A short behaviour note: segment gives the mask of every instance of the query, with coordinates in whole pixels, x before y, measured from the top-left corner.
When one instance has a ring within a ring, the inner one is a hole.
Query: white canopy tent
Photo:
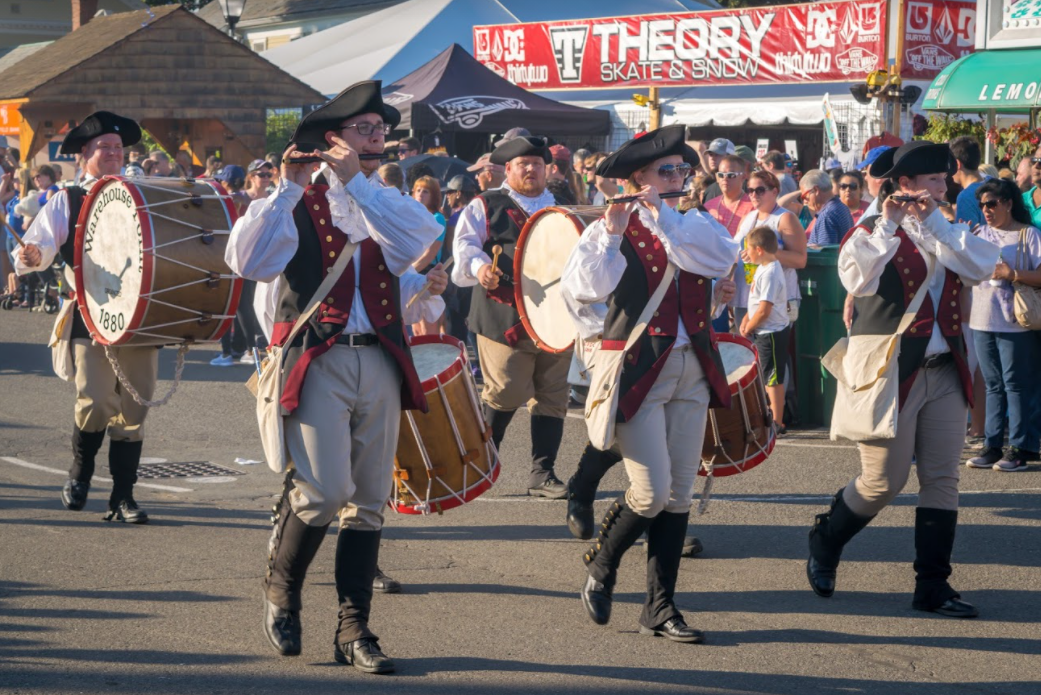
[[[409,0],[404,2],[266,51],[262,55],[276,65],[324,94],[333,95],[357,81],[371,79],[394,80],[408,74],[434,58],[447,47],[456,43],[472,51],[474,25],[632,15],[633,6],[629,0],[433,0]],[[719,7],[713,0],[640,0],[639,13],[689,12]]]

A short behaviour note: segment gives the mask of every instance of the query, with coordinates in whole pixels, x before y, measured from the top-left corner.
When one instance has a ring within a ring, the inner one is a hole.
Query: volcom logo
[[[559,78],[562,83],[577,83],[581,81],[584,50],[589,30],[588,26],[566,26],[562,27],[551,27],[549,31],[551,44],[558,70]]]
[[[432,105],[432,109],[441,121],[446,124],[457,123],[461,128],[470,129],[479,125],[485,116],[509,109],[528,109],[527,105],[519,99],[505,98],[500,98],[492,96],[468,96],[450,99]]]

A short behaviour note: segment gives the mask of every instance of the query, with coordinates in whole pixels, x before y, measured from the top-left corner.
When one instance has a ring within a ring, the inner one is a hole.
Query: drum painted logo
[[[470,129],[477,127],[482,122],[484,117],[506,110],[527,110],[528,106],[522,101],[518,99],[489,96],[468,96],[449,99],[432,105],[432,109],[441,121],[446,124],[456,123],[463,128]]]
[[[107,339],[113,339],[124,331],[130,322],[139,298],[143,269],[143,251],[141,230],[135,202],[127,189],[121,185],[115,184],[106,187],[94,201],[84,230],[82,260],[83,288],[92,320],[97,330]]]

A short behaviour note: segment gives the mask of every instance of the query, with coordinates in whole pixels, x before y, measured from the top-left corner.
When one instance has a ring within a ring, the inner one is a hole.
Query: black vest
[[[59,255],[71,272],[75,266],[75,249],[76,229],[86,195],[86,190],[78,186],[71,186],[64,189],[66,193],[69,207],[68,229],[67,240],[59,247]],[[80,314],[78,305],[72,313],[73,322],[70,339],[90,339],[90,334]]]
[[[668,289],[646,331],[626,355],[621,379],[618,421],[625,422],[633,417],[656,380],[675,341],[681,317],[710,388],[710,407],[730,407],[730,393],[711,323],[712,284],[710,279],[680,270],[673,282],[679,285]],[[638,214],[633,213],[620,248],[626,260],[626,268],[617,286],[608,299],[608,309],[604,324],[603,345],[605,349],[622,349],[663,275],[667,264],[667,255],[660,241],[639,220]]]
[[[360,243],[361,254],[350,261],[330,293],[320,303],[305,329],[298,334],[292,345],[285,348],[284,377],[282,404],[289,413],[295,410],[310,362],[331,348],[337,337],[343,332],[353,306],[355,291],[355,263],[361,262],[359,273],[362,303],[381,345],[397,362],[402,374],[401,396],[402,408],[426,411],[427,403],[414,368],[402,321],[399,279],[386,266],[381,249],[375,239],[369,238]],[[325,193],[327,185],[308,186],[302,199],[294,209],[293,216],[298,232],[299,244],[296,252],[283,271],[272,342],[281,344],[347,243],[347,235],[333,225]]]
[[[487,231],[487,239],[482,248],[489,257],[494,257],[492,249],[497,244],[503,248],[496,266],[502,271],[498,288],[490,292],[479,286],[474,288],[467,324],[475,333],[505,345],[514,345],[526,335],[515,305],[514,282],[514,254],[517,240],[528,216],[504,190],[490,190],[482,193],[477,197],[485,207]]]

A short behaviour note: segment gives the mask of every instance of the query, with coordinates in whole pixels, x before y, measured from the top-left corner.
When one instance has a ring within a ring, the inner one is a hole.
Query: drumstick
[[[504,248],[500,245],[497,244],[493,246],[493,257],[491,263],[494,272],[497,268],[498,259],[502,252]]]
[[[606,200],[607,204],[618,204],[632,202],[638,199],[638,195],[632,195],[628,196],[617,197]],[[678,191],[659,194],[659,198],[664,199],[679,198],[689,195],[689,191]]]
[[[14,237],[17,242],[22,248],[27,247],[25,243],[18,233],[12,228],[4,217],[5,216],[0,216],[0,221],[2,221],[4,226],[10,234]]]
[[[420,291],[411,298],[406,305],[406,309],[410,308],[419,298],[428,292],[434,281],[430,280],[422,287]],[[442,270],[447,270],[453,263],[455,257],[451,257],[443,264]]]

